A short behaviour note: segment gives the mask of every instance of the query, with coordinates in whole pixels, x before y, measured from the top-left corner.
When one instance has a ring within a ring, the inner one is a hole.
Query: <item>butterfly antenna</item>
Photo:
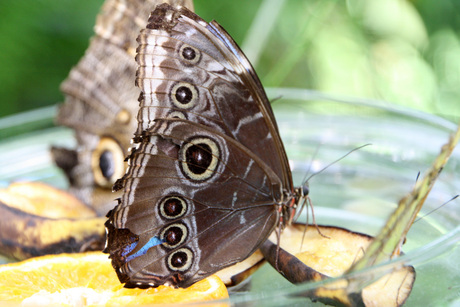
[[[313,163],[313,162],[318,155],[320,149],[322,144],[320,143],[315,149],[315,151],[312,156],[310,160],[309,166],[302,181],[305,184],[301,185],[304,186],[306,185],[308,181],[312,176],[309,176],[307,180],[308,173],[309,174],[310,174]],[[307,197],[308,193],[307,193],[303,195],[306,195]]]
[[[351,150],[347,153],[341,157],[330,163],[323,168],[317,172],[312,174],[304,181],[305,183],[309,181],[312,177],[319,174],[323,172],[330,167],[336,163],[340,161],[352,153],[365,147],[368,146],[373,145],[369,143],[367,144],[365,144]]]
[[[443,204],[436,208],[430,211],[424,215],[416,219],[414,222],[415,223],[429,215],[438,210],[444,206],[452,201],[453,201],[459,197],[460,195],[456,195],[449,200],[443,203]]]
[[[297,220],[301,213],[303,211],[307,204],[311,204],[311,201],[309,197],[309,186],[308,181],[312,176],[308,177],[308,180],[307,177],[308,175],[311,171],[311,167],[312,169],[313,162],[317,155],[318,155],[321,144],[320,145],[316,147],[315,151],[312,156],[310,160],[309,166],[302,181],[303,183],[301,187],[299,189],[301,193],[301,197],[303,200],[294,220]],[[306,224],[308,228],[308,222],[309,212],[307,208],[307,215]],[[304,233],[304,237],[305,237],[306,229],[305,229]],[[303,243],[303,238],[302,240],[302,245]]]
[[[323,234],[320,230],[316,221],[314,211],[314,207],[311,198],[308,196],[309,192],[309,188],[308,181],[314,176],[321,173],[327,169],[334,164],[340,161],[355,151],[359,150],[372,144],[368,143],[355,148],[339,158],[325,166],[324,168],[319,171],[308,176],[309,171],[310,173],[312,163],[310,163],[310,166],[304,178],[302,186],[300,189],[302,190],[302,196],[304,200],[298,211],[300,216],[300,213],[306,205],[307,207],[307,217],[306,226],[304,231],[300,248],[302,249],[305,238],[308,225],[309,212],[308,207],[310,207],[312,214],[312,218],[313,224],[316,228],[318,232],[322,237],[329,238],[329,237]],[[320,146],[318,146],[315,151],[312,160],[313,162],[314,157],[318,154]]]
[[[270,99],[270,104],[272,104],[281,100],[282,99],[282,95],[280,95],[274,98]]]

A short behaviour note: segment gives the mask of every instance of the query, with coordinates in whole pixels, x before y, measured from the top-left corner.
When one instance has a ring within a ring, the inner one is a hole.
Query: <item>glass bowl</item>
[[[339,97],[326,96],[320,93],[299,89],[268,89],[269,97],[283,97],[273,102],[274,110],[291,165],[295,182],[298,186],[311,174],[324,170],[308,179],[317,223],[321,225],[333,225],[372,235],[376,235],[400,199],[412,189],[419,172],[423,173],[427,170],[456,125],[439,117],[403,108],[397,108],[388,103]],[[447,202],[459,192],[460,151],[456,150],[428,197],[420,214],[422,218],[415,222],[408,235],[403,250],[406,254],[379,267],[390,267],[400,263],[413,265],[416,270],[416,281],[406,306],[428,305],[433,306],[460,305],[460,269],[459,265],[460,211],[458,201]],[[49,146],[54,145],[73,147],[75,143],[71,129],[54,126],[53,121],[56,109],[52,107],[0,119],[0,183],[3,187],[16,180],[39,180],[61,188],[67,187],[65,177],[53,164],[49,154]],[[236,306],[256,305],[273,306],[314,304],[300,294],[317,286],[318,282],[295,286],[289,283],[269,265],[265,263],[241,288],[230,291],[230,303]],[[364,144],[369,145],[344,157],[350,151]],[[361,274],[365,274],[376,268],[371,268]],[[305,214],[299,218],[305,222]]]

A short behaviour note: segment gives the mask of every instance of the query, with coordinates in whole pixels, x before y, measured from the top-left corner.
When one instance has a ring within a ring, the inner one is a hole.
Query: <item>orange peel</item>
[[[73,305],[78,302],[80,306],[103,305],[108,306],[119,305],[173,304],[205,301],[228,298],[228,292],[222,281],[216,276],[209,277],[185,289],[177,289],[167,286],[161,286],[157,288],[141,289],[126,289],[120,283],[106,255],[99,252],[87,252],[87,253],[52,255],[33,258],[17,263],[6,264],[0,266],[0,302],[18,303],[34,306],[38,304],[53,305]]]

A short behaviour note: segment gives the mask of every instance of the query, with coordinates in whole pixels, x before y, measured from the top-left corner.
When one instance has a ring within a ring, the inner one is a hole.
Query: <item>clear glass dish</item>
[[[365,144],[372,144],[352,153],[309,180],[317,224],[339,226],[372,235],[377,234],[400,198],[412,189],[419,171],[424,174],[456,125],[439,117],[406,109],[399,108],[380,102],[327,97],[315,92],[291,89],[272,89],[268,91],[270,97],[283,97],[273,104],[279,127],[287,150],[296,184],[300,184],[305,178],[346,154],[352,149]],[[398,262],[414,265],[417,275],[415,285],[405,306],[460,306],[460,268],[459,264],[460,212],[458,200],[441,205],[459,193],[460,153],[457,149],[436,183],[420,214],[422,218],[413,225],[403,248],[405,255],[379,267],[389,267]],[[5,186],[16,180],[39,180],[61,188],[67,187],[64,176],[52,163],[48,150],[51,145],[74,147],[75,141],[70,129],[53,126],[55,107],[38,110],[0,119],[0,185]],[[266,264],[255,273],[244,287],[230,294],[230,302],[236,306],[256,305],[273,306],[314,304],[300,295],[305,291],[317,287],[317,282],[298,286],[292,285],[271,267]]]

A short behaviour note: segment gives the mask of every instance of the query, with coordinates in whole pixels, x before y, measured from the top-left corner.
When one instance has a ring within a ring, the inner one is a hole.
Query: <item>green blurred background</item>
[[[412,1],[398,0],[226,0],[213,1],[195,0],[196,12],[207,20],[215,19],[226,28],[252,60],[264,86],[269,87],[292,87],[312,89],[346,97],[357,97],[383,100],[436,114],[457,121],[460,117],[460,0],[416,0]],[[63,98],[58,85],[67,75],[72,66],[76,64],[88,45],[96,15],[103,0],[0,0],[0,39],[1,43],[0,60],[0,117],[7,115],[61,102]]]

